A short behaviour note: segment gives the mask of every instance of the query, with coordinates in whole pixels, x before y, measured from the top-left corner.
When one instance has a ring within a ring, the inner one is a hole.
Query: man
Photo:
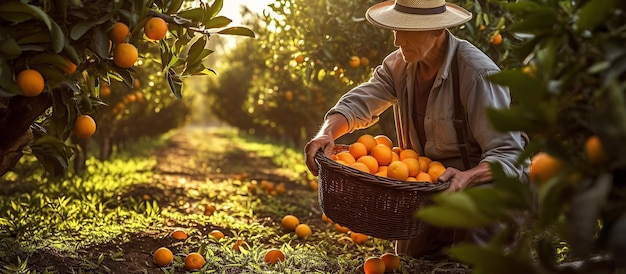
[[[399,49],[388,55],[376,69],[371,79],[346,93],[326,115],[320,131],[305,147],[306,163],[311,172],[317,176],[318,168],[314,159],[315,153],[320,149],[330,156],[336,139],[355,130],[367,127],[377,122],[380,114],[391,106],[395,106],[399,146],[406,148],[412,148],[431,159],[440,161],[449,168],[438,179],[451,182],[448,191],[458,191],[468,187],[489,183],[493,179],[489,164],[499,162],[507,175],[524,179],[524,167],[516,163],[526,141],[519,132],[496,132],[490,123],[486,113],[487,108],[509,108],[511,101],[510,94],[507,88],[492,83],[484,78],[499,71],[497,65],[486,55],[468,42],[454,37],[446,28],[463,24],[472,18],[471,13],[456,5],[440,0],[397,0],[379,3],[369,8],[365,15],[371,24],[394,31],[394,45]],[[396,242],[396,251],[416,257],[435,254],[445,247],[463,240],[486,240],[478,234],[489,235],[484,230],[477,233],[458,233],[429,226],[418,238]],[[464,116],[455,118],[464,120],[464,126],[457,131],[454,124],[456,107],[454,93],[455,76],[458,80],[458,92]],[[465,158],[459,143],[465,143]]]

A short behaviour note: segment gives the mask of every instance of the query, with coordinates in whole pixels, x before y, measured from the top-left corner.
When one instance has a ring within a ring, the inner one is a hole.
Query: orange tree
[[[66,142],[71,135],[76,117],[80,115],[97,115],[105,105],[100,98],[101,88],[106,84],[118,81],[132,87],[136,72],[133,67],[137,59],[144,59],[148,48],[155,47],[159,49],[160,69],[169,89],[177,98],[181,98],[182,80],[192,75],[213,73],[202,61],[214,51],[207,48],[207,42],[211,34],[255,36],[248,28],[227,27],[231,20],[218,14],[224,1],[219,0],[193,7],[180,0],[162,1],[106,1],[102,0],[82,1],[34,1],[29,3],[13,0],[0,2],[0,79],[0,132],[0,175],[13,167],[26,150],[35,155],[48,171],[54,175],[62,174],[66,170],[74,148]],[[152,18],[164,19],[148,22]]]
[[[441,226],[471,228],[498,223],[505,224],[505,229],[487,246],[462,245],[451,248],[452,255],[473,265],[476,273],[589,273],[614,273],[626,267],[625,255],[626,243],[623,233],[626,223],[624,197],[626,190],[626,161],[623,141],[626,136],[626,70],[625,64],[626,24],[626,4],[619,0],[590,0],[584,1],[537,0],[504,3],[502,7],[508,10],[514,19],[507,27],[507,33],[522,40],[510,50],[520,60],[525,60],[523,68],[511,68],[490,77],[492,81],[509,87],[516,103],[511,110],[489,110],[490,119],[497,129],[505,131],[526,131],[532,138],[520,160],[531,158],[530,173],[532,188],[516,179],[506,177],[496,164],[492,169],[496,180],[493,188],[477,188],[435,197],[436,206],[419,210],[418,216]],[[517,244],[504,253],[505,240],[516,233],[519,237]],[[520,223],[519,212],[524,212],[525,221]]]

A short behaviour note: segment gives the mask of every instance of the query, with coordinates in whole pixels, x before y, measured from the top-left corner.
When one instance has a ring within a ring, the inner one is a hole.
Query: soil
[[[157,164],[153,180],[160,186],[148,185],[141,185],[124,195],[133,195],[137,197],[150,197],[158,201],[161,206],[171,205],[173,201],[178,201],[184,190],[180,184],[181,178],[186,181],[184,188],[192,188],[197,187],[207,179],[216,180],[227,178],[236,178],[242,176],[242,167],[245,167],[245,177],[286,182],[292,195],[291,199],[300,199],[299,193],[311,192],[307,185],[291,182],[285,176],[283,171],[269,160],[244,151],[236,151],[221,155],[214,154],[198,163],[196,148],[194,142],[198,135],[190,130],[181,130],[170,138],[165,148],[157,152]],[[96,254],[114,254],[122,251],[124,255],[114,260],[111,256],[105,256],[95,273],[164,273],[154,266],[150,252],[162,246],[168,246],[174,243],[175,239],[163,236],[163,230],[189,225],[172,220],[163,224],[162,230],[146,231],[104,244],[91,247],[85,250],[78,251],[78,255],[70,257],[50,251],[38,251],[31,256],[28,263],[30,269],[42,272],[46,270],[58,273],[84,273],[85,263],[98,261]],[[410,273],[444,273],[459,274],[468,272],[467,268],[456,263],[441,261],[430,261],[422,265],[419,270],[414,270]],[[207,139],[224,139],[224,136],[214,136],[220,132],[208,130],[202,134]],[[324,226],[321,217],[305,221],[315,226]],[[192,168],[195,166],[209,164],[216,165],[209,168]],[[215,229],[211,226],[202,228],[207,232]],[[318,207],[311,209],[322,214]],[[195,160],[194,165],[189,163]],[[179,208],[184,211],[189,209]]]

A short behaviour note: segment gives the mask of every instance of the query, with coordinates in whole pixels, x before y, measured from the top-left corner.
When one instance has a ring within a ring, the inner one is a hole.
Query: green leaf
[[[247,28],[243,27],[232,27],[230,28],[224,29],[218,32],[220,34],[237,35],[242,36],[255,37],[255,33],[251,30]]]
[[[528,33],[539,33],[554,32],[554,25],[558,23],[557,20],[558,16],[553,9],[545,8],[536,11],[532,14],[525,16],[523,20],[512,23],[510,27],[509,26],[509,31],[513,32]]]
[[[179,13],[177,14],[181,17],[189,19],[193,21],[194,22],[202,22],[205,16],[204,11],[202,8],[193,8],[195,9],[186,10]]]
[[[92,21],[81,21],[73,26],[70,32],[70,38],[73,40],[77,40],[82,37],[82,36],[96,25],[96,22]]]
[[[578,11],[575,23],[576,26],[579,31],[588,30],[592,29],[604,22],[611,17],[610,15],[617,9],[619,5],[623,0],[590,0]]]
[[[524,73],[519,69],[512,69],[508,70],[504,70],[495,74],[488,76],[487,79],[497,84],[509,87],[513,97],[523,105],[533,105],[545,98],[548,92],[543,83],[538,79]]]
[[[169,68],[166,76],[168,81],[168,85],[170,89],[177,99],[182,99],[182,81],[173,69]]]
[[[2,55],[9,60],[18,57],[22,52],[20,47],[18,44],[13,38],[9,37],[3,37],[1,41],[0,42],[0,54]]]
[[[529,134],[539,132],[545,130],[546,121],[542,119],[541,113],[532,112],[522,107],[515,107],[508,109],[487,109],[487,115],[494,128],[500,132],[517,131],[523,131],[529,133]]]
[[[109,57],[109,40],[107,32],[105,27],[103,26],[95,29],[92,41],[91,42],[91,49],[102,59],[108,59]]]
[[[206,13],[209,19],[214,17],[222,10],[223,6],[223,0],[215,0],[211,6],[209,8]]]
[[[187,63],[194,63],[199,61],[198,58],[204,49],[207,41],[207,37],[205,36],[199,36],[199,38],[191,45],[186,59]]]
[[[476,245],[463,244],[452,247],[450,250],[452,256],[462,261],[471,265],[473,269],[473,273],[479,274],[483,273],[487,274],[498,273],[517,274],[538,273],[538,269],[535,269],[531,260],[526,261],[510,257],[501,252],[503,251],[484,248]]]
[[[48,53],[42,53],[37,55],[36,55],[29,60],[29,64],[52,64],[60,67],[64,67],[68,64],[62,56],[58,54]]]
[[[42,31],[27,35],[22,37],[17,40],[17,43],[21,45],[28,44],[48,43],[51,41],[51,37],[49,31],[43,30]]]
[[[65,44],[65,40],[66,40],[63,32],[59,25],[55,22],[53,21],[51,22],[52,28],[51,30],[52,48],[55,53],[59,53],[62,51]]]
[[[171,1],[166,11],[166,14],[170,14],[175,13],[179,10],[182,5],[184,1],[185,0],[175,0]]]
[[[221,28],[226,26],[232,22],[232,20],[223,16],[219,16],[217,17],[211,18],[211,19],[206,22],[205,22],[204,26],[208,29],[213,28]]]
[[[433,225],[441,227],[466,228],[471,228],[485,226],[494,223],[494,220],[489,218],[479,211],[474,201],[464,192],[457,192],[455,193],[444,193],[438,194],[432,197],[436,204],[436,205],[426,207],[419,210],[418,211],[416,216]]]

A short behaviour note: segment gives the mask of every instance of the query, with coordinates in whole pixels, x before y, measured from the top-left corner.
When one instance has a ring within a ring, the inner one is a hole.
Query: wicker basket
[[[360,171],[338,163],[329,158],[320,151],[315,156],[319,169],[319,201],[322,209],[328,218],[341,225],[347,227],[351,230],[381,239],[392,240],[408,239],[419,234],[426,224],[414,215],[418,209],[431,203],[430,199],[431,195],[448,188],[449,182],[430,183],[426,182],[407,182],[377,176]],[[349,149],[347,145],[335,145],[335,153]]]

